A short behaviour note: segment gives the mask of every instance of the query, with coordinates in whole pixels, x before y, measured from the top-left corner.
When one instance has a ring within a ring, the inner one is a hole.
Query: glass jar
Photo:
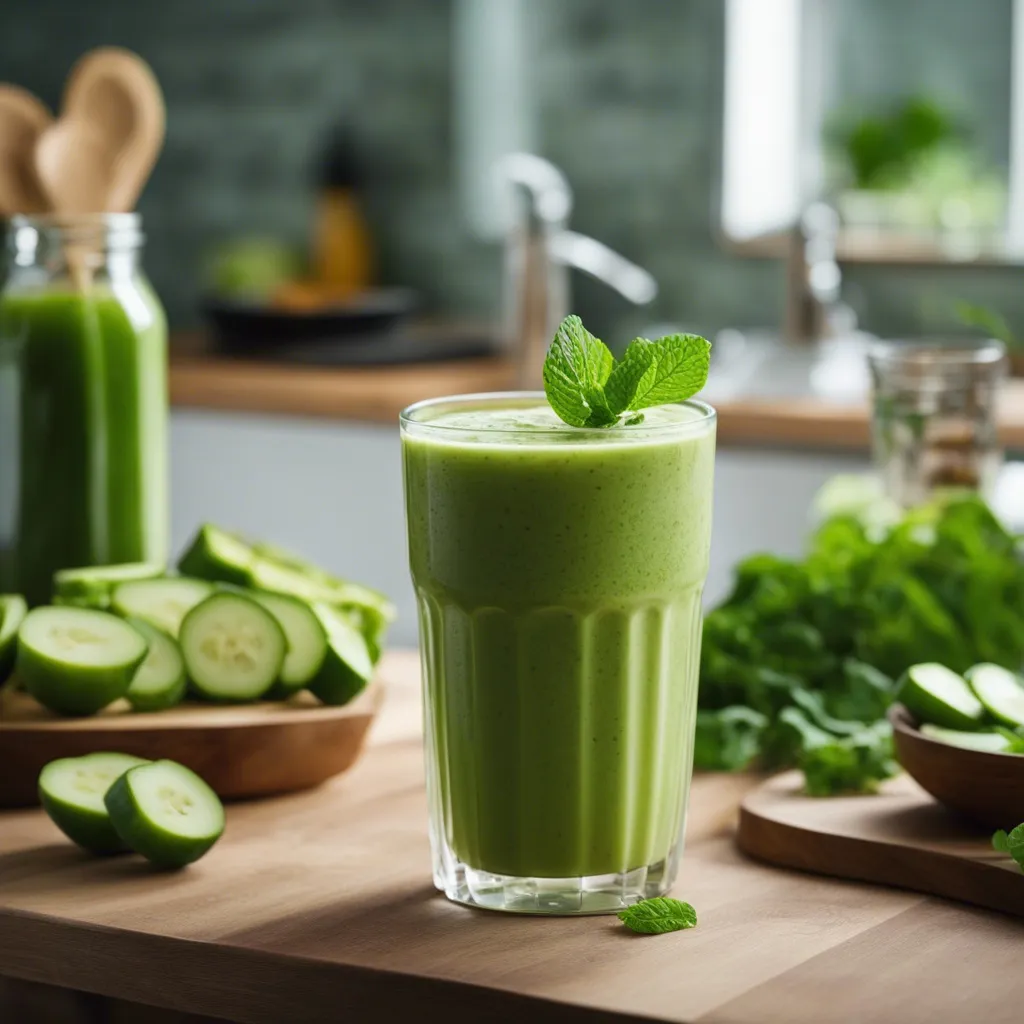
[[[51,594],[53,573],[60,568],[132,561],[165,561],[168,541],[167,456],[167,339],[164,311],[139,267],[143,238],[137,214],[98,214],[69,217],[13,217],[7,232],[8,274],[0,299],[0,591],[23,592],[32,605],[46,602]]]
[[[969,488],[990,497],[1002,462],[1002,450],[998,439],[996,402],[999,386],[1006,373],[1006,353],[1002,343],[992,340],[971,344],[877,342],[870,347],[868,355],[874,390],[872,434],[874,457],[888,496],[905,508],[920,504],[938,491]]]

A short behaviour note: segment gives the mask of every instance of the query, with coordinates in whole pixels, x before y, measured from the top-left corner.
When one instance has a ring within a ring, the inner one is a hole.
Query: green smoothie
[[[167,421],[166,330],[162,309],[144,282],[138,281],[125,294],[98,283],[86,295],[67,287],[9,291],[0,300],[0,377],[13,400],[12,433],[0,438],[0,476],[13,482],[0,497],[0,591],[22,591],[33,605],[48,601],[55,569],[114,562],[163,561],[166,556],[166,425]]]
[[[432,807],[436,870],[443,875],[452,857],[472,870],[503,876],[565,879],[648,870],[648,887],[665,888],[675,873],[691,769],[700,639],[701,593],[708,567],[715,439],[713,411],[698,403],[654,408],[641,425],[589,431],[564,425],[541,398],[529,396],[444,400],[415,407],[402,423],[411,570],[418,600],[427,697],[428,783]]]

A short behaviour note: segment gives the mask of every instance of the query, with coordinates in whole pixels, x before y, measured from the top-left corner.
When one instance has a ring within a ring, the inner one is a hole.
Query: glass
[[[995,340],[973,344],[877,342],[870,347],[868,355],[874,390],[872,432],[874,457],[888,496],[905,508],[918,505],[940,490],[967,488],[990,497],[1004,456],[997,437],[996,402],[999,386],[1006,373],[1005,347]]]
[[[649,411],[644,425],[600,430],[569,428],[555,419],[542,394],[514,393],[441,399],[412,406],[402,414],[403,459],[411,570],[418,603],[423,674],[427,773],[435,885],[455,901],[493,909],[548,914],[608,913],[668,890],[677,874],[692,764],[701,627],[701,596],[709,559],[716,413],[699,401]]]
[[[60,568],[141,560],[163,562],[167,552],[167,349],[165,313],[138,265],[143,239],[137,214],[99,214],[70,217],[13,217],[7,233],[8,275],[0,299],[0,591],[20,591],[35,605],[49,600],[53,572]]]

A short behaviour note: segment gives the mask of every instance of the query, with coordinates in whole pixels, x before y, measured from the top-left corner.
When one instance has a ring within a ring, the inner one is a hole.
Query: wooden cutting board
[[[773,777],[748,794],[742,802],[737,840],[741,849],[750,856],[777,865],[853,880],[874,882],[941,896],[1024,917],[1024,875],[1010,858],[991,848],[991,833],[952,815],[906,775],[888,782],[877,795],[822,799],[804,795],[801,772],[789,772]]]

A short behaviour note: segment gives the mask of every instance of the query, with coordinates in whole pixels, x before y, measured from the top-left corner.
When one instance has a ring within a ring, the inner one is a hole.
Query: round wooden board
[[[737,841],[742,851],[757,859],[782,866],[833,876],[899,887],[971,903],[1024,917],[1024,876],[1009,856],[997,853],[991,847],[991,832],[958,817],[937,803],[907,775],[886,782],[878,794],[821,798],[804,795],[802,772],[790,771],[769,779],[742,800]]]
[[[278,794],[313,787],[350,768],[362,751],[366,735],[384,697],[384,684],[377,680],[352,702],[344,707],[325,707],[305,693],[287,702],[263,702],[251,705],[221,706],[187,703],[166,712],[135,714],[121,701],[95,717],[72,719],[55,717],[23,693],[0,692],[0,808],[34,805],[37,801],[36,782],[43,765],[54,759],[100,751],[120,751],[148,759],[167,758],[185,764],[202,776],[223,799],[234,799]]]

